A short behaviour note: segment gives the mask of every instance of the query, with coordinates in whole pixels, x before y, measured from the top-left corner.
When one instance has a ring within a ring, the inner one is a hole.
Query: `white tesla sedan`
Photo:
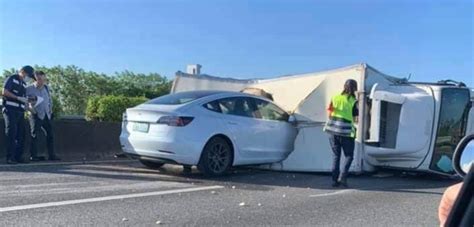
[[[137,157],[145,165],[152,168],[160,167],[166,163],[186,165],[197,165],[198,169],[206,175],[221,175],[232,166],[271,163],[277,162],[286,158],[293,148],[297,130],[290,121],[291,116],[269,100],[262,97],[236,92],[214,91],[193,91],[171,94],[157,98],[135,107],[127,109],[123,116],[122,130],[120,140],[123,151],[130,156]]]

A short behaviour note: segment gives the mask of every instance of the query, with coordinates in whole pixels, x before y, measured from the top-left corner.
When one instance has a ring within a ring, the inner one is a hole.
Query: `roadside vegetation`
[[[49,86],[53,99],[55,116],[74,115],[85,116],[87,120],[106,121],[120,121],[122,114],[126,108],[134,106],[144,102],[149,99],[155,98],[169,93],[171,87],[172,81],[164,77],[157,73],[144,74],[127,71],[120,72],[110,75],[85,70],[73,65],[48,67],[35,65],[34,69],[43,71],[47,74],[49,82]],[[7,77],[15,73],[15,69],[5,70],[0,78],[1,85]]]

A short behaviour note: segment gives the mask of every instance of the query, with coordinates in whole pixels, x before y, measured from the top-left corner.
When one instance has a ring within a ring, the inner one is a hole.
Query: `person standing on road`
[[[34,69],[28,65],[22,67],[17,74],[12,75],[7,78],[2,89],[2,103],[3,107],[2,112],[5,121],[6,149],[7,164],[25,163],[28,161],[23,158],[24,140],[25,122],[24,115],[28,100],[26,96],[26,85],[25,80],[29,80],[34,74]]]
[[[30,130],[31,142],[30,151],[30,161],[38,161],[46,159],[38,156],[38,144],[37,135],[41,132],[41,128],[45,129],[46,134],[46,138],[48,153],[48,159],[54,161],[61,159],[55,154],[54,149],[53,135],[52,124],[52,119],[53,115],[52,110],[53,104],[49,89],[46,83],[46,74],[42,71],[37,71],[34,78],[36,81],[32,84],[26,87],[26,93],[27,97],[36,97],[36,102],[32,103],[32,107],[28,109],[31,111],[29,116]],[[37,104],[39,96],[42,98],[42,102]]]
[[[329,139],[333,154],[332,177],[332,186],[337,187],[340,185],[347,187],[347,177],[349,169],[353,160],[355,141],[354,142],[355,133],[354,122],[357,122],[358,113],[357,102],[355,94],[357,90],[357,81],[350,79],[345,82],[343,92],[332,97],[328,110],[329,114],[329,118],[323,130],[329,133]],[[344,166],[341,173],[340,170],[341,148],[343,150],[345,158]]]

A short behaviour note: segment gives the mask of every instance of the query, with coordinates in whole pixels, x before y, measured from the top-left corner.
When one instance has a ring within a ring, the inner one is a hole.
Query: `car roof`
[[[195,94],[203,98],[213,96],[228,96],[226,95],[233,96],[242,96],[255,97],[259,98],[266,99],[266,98],[262,96],[258,96],[246,93],[233,91],[212,90],[196,90],[194,91],[189,91],[177,92],[174,94],[181,94],[186,93],[191,94]]]
[[[209,98],[217,98],[229,96],[241,96],[257,98],[273,102],[273,101],[265,97],[251,94],[240,92],[232,91],[212,90],[199,90],[195,91],[191,91],[179,92],[180,93],[193,93],[198,95],[202,97],[198,99]]]
[[[177,92],[174,94],[184,94],[182,93],[196,94],[204,96],[212,95],[217,94],[224,93],[228,91],[211,90],[193,90],[191,91],[187,91]]]
[[[277,104],[272,100],[265,97],[246,93],[242,92],[231,91],[213,90],[196,90],[192,91],[189,91],[177,92],[173,94],[181,94],[186,93],[191,94],[195,94],[201,97],[188,103],[181,104],[184,106],[199,104],[202,104],[211,101],[223,98],[232,97],[249,97],[264,100],[273,104],[284,110],[284,109]]]

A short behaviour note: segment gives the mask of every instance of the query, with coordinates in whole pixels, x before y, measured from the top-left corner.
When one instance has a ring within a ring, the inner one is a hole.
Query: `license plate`
[[[147,133],[149,130],[149,124],[147,123],[133,123],[132,128],[133,131],[142,132]]]

